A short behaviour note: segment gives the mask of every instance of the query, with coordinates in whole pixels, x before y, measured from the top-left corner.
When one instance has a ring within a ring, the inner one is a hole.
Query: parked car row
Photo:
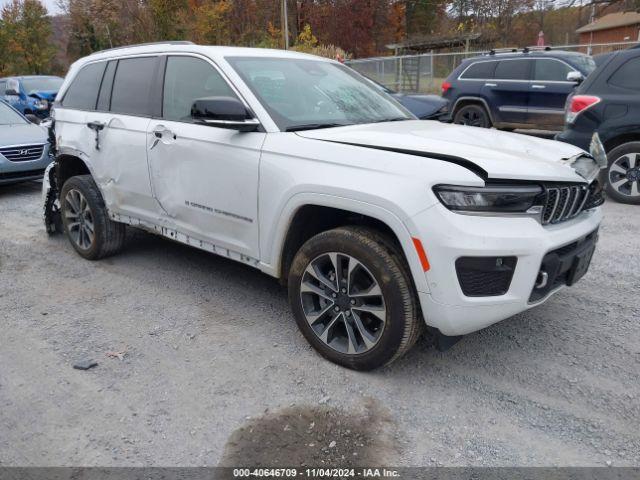
[[[0,78],[0,98],[24,115],[33,115],[38,118],[43,119],[49,117],[51,108],[59,89],[63,82],[62,78],[54,76],[19,76],[15,77],[10,77]]]

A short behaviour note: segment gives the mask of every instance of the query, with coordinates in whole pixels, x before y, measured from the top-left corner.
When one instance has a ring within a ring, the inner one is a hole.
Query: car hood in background
[[[473,163],[486,172],[490,179],[513,179],[547,181],[567,181],[584,182],[583,178],[576,173],[567,160],[584,151],[569,144],[512,133],[475,127],[446,124],[435,121],[415,121],[406,121],[378,123],[296,132],[301,136],[307,138],[381,149],[418,152],[427,158],[431,154],[436,158],[450,156],[457,157]]]
[[[34,124],[14,124],[12,125],[0,125],[0,148],[7,146],[16,145],[43,144],[47,142],[47,134],[45,130],[39,126]]]
[[[418,118],[423,119],[435,117],[443,113],[445,113],[440,111],[448,104],[448,100],[436,95],[416,94],[393,93],[392,96]]]
[[[57,94],[57,91],[33,91],[29,93],[30,98],[31,97],[49,101],[52,102],[54,101]]]

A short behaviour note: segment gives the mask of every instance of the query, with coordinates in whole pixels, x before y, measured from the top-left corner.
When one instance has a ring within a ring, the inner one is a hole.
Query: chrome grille
[[[575,217],[582,211],[587,200],[590,194],[590,189],[585,185],[575,185],[571,186],[554,186],[546,188],[546,199],[542,217],[542,224],[553,224],[568,220]]]
[[[8,160],[14,162],[30,161],[39,159],[42,155],[44,149],[44,145],[26,145],[22,146],[15,146],[0,148],[0,154],[4,156]]]

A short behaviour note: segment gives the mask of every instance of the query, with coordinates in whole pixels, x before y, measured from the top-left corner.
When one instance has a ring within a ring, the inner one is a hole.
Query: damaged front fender
[[[42,196],[44,207],[43,217],[46,231],[50,236],[57,233],[62,233],[63,229],[61,217],[58,186],[57,188],[56,171],[57,161],[54,161],[46,168],[43,179],[42,186]]]

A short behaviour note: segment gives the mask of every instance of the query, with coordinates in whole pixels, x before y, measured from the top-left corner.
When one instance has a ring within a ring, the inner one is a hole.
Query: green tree
[[[1,16],[1,31],[0,36],[2,44],[3,59],[0,63],[4,63],[3,69],[6,73],[17,74],[42,74],[48,72],[55,52],[51,44],[52,29],[50,20],[47,15],[47,9],[37,0],[14,0],[2,9]]]

